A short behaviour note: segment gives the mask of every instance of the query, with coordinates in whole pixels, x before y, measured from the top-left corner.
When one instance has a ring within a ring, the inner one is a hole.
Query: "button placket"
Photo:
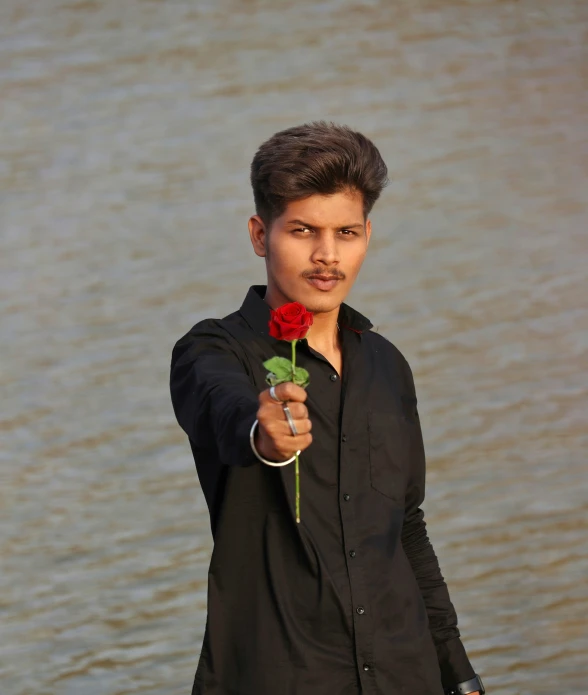
[[[372,625],[369,612],[364,604],[358,604],[357,601],[365,597],[362,574],[361,562],[358,558],[352,563],[348,561],[348,569],[351,588],[351,596],[355,628],[355,651],[360,670],[360,677],[362,681],[366,679],[363,687],[368,694],[374,686],[372,682],[373,676],[373,668],[371,664],[372,651],[371,636]],[[355,545],[357,540],[355,536],[353,518],[353,507],[349,505],[342,505],[344,541],[348,547]],[[357,554],[355,549],[351,548],[347,553],[351,558],[355,558]],[[342,497],[347,502],[350,498],[349,493],[344,493]]]
[[[360,465],[363,460],[363,452],[358,448],[363,444],[361,439],[356,440],[354,428],[357,427],[357,413],[345,404],[345,392],[350,386],[347,378],[343,374],[342,387],[339,474],[340,505],[343,536],[343,547],[348,556],[345,558],[350,588],[349,616],[354,625],[354,648],[357,672],[362,684],[362,692],[373,694],[375,686],[372,663],[373,655],[373,627],[369,602],[367,601],[366,580],[363,567],[362,555],[357,550],[360,546],[358,538],[354,504],[348,504],[356,490],[361,491]],[[350,432],[354,444],[349,444]],[[371,670],[364,669],[364,665],[369,665]]]

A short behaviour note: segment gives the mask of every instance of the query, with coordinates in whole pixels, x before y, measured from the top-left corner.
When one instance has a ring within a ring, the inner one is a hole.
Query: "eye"
[[[312,231],[307,228],[297,228],[292,231],[297,232],[303,232],[308,231]]]
[[[357,236],[357,233],[351,230],[340,230],[347,236]]]

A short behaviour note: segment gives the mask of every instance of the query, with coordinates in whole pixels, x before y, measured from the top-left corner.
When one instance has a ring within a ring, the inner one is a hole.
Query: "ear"
[[[248,225],[251,242],[255,253],[261,257],[265,257],[268,251],[267,247],[268,241],[268,237],[265,224],[259,215],[254,215],[248,220]]]
[[[368,245],[369,247],[369,243],[371,235],[371,228],[372,230],[371,223],[371,219],[368,218],[366,222],[365,232],[366,234],[366,249]]]

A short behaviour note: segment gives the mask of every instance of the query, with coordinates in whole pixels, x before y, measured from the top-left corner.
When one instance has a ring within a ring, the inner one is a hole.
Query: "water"
[[[0,616],[0,674],[3,695],[101,695],[189,693],[204,627],[207,570],[211,547],[207,513],[186,439],[175,422],[168,393],[169,360],[174,342],[203,316],[223,316],[239,306],[250,284],[266,281],[263,263],[252,251],[245,223],[252,209],[247,170],[257,144],[279,129],[317,117],[345,122],[372,136],[389,164],[392,182],[373,213],[374,231],[368,257],[348,300],[405,353],[415,373],[429,466],[426,508],[431,536],[455,602],[468,654],[494,694],[582,692],[588,675],[588,607],[586,421],[588,322],[586,303],[588,123],[588,5],[581,0],[373,2],[300,2],[282,6],[267,2],[197,2],[5,0],[0,8],[1,420],[2,446]]]

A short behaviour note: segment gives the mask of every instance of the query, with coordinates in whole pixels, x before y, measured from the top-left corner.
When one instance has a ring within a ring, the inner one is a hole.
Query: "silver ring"
[[[274,400],[279,403],[283,403],[285,401],[281,401],[277,396],[275,390],[275,386],[271,386],[270,391],[270,397]]]
[[[298,433],[292,416],[288,406],[284,404],[283,407],[284,412],[288,421],[288,423],[292,432],[293,437],[294,436],[298,435]]]

